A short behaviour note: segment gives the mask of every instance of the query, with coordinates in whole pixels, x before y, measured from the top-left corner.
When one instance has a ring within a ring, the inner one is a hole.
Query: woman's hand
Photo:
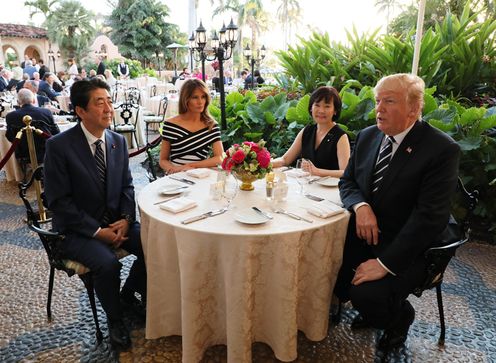
[[[304,159],[304,160],[302,163],[302,170],[303,170],[310,173],[310,175],[315,176],[320,176],[320,169],[316,167],[315,166],[310,160],[306,159]]]

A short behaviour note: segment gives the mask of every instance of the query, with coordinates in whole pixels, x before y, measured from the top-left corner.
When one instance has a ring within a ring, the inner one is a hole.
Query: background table
[[[234,202],[234,207],[224,214],[185,225],[179,222],[184,219],[221,206],[221,202],[212,200],[209,195],[209,185],[216,180],[216,171],[211,171],[210,178],[196,180],[196,185],[188,191],[189,197],[199,203],[198,207],[175,215],[163,210],[153,203],[165,198],[158,193],[167,184],[182,184],[166,177],[149,184],[137,197],[141,215],[141,233],[148,274],[146,337],[151,339],[171,335],[182,335],[183,362],[198,362],[210,345],[227,344],[228,362],[251,362],[251,344],[255,341],[265,342],[271,346],[279,360],[288,361],[296,359],[297,331],[302,330],[309,339],[317,341],[326,338],[331,295],[340,265],[349,214],[346,212],[328,219],[323,219],[309,215],[303,207],[308,204],[315,203],[295,193],[298,185],[291,185],[285,208],[314,220],[314,224],[295,220],[284,215],[274,214],[274,219],[262,225],[245,225],[234,220],[234,214],[254,205],[267,211],[264,181],[256,181],[254,191],[240,191]],[[337,189],[311,185],[313,194],[339,200]]]

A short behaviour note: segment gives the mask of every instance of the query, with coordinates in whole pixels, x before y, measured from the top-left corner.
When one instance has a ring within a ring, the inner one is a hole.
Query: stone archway
[[[12,68],[15,63],[20,64],[20,56],[17,50],[14,46],[11,46],[10,44],[6,44],[2,46],[2,52],[4,56],[4,63],[8,68]]]
[[[34,58],[38,61],[41,57],[42,51],[37,47],[33,45],[30,45],[26,47],[24,51],[24,55],[28,55],[30,59]]]

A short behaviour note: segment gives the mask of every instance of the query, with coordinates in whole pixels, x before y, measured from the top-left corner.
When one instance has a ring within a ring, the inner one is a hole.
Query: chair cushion
[[[115,131],[134,131],[135,129],[134,125],[128,124],[120,124],[115,126]]]
[[[74,271],[74,273],[78,275],[82,275],[87,273],[90,272],[90,269],[81,263],[73,260],[67,260],[69,259],[65,260],[62,260],[66,269]],[[124,258],[130,254],[125,250],[120,248],[113,251],[118,259]],[[70,275],[69,276],[73,275],[68,273]]]
[[[153,123],[157,122],[161,122],[163,117],[161,116],[145,116],[144,118],[143,116],[143,121],[146,122],[153,122]]]

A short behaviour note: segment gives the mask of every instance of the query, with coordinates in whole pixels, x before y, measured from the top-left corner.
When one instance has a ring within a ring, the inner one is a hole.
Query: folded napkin
[[[315,203],[308,207],[307,206],[307,211],[311,214],[321,218],[328,218],[337,214],[344,213],[345,209],[338,206],[327,200],[324,200],[319,202]]]
[[[177,213],[193,208],[197,206],[197,203],[193,200],[189,199],[185,197],[183,197],[174,199],[162,204],[160,204],[160,208],[168,211],[173,213]]]
[[[284,173],[288,176],[297,178],[309,176],[311,174],[308,172],[306,172],[300,169],[291,169],[289,170]]]
[[[199,168],[195,169],[187,170],[186,173],[187,175],[192,177],[201,179],[202,178],[208,177],[210,174],[210,173],[209,169],[203,168]]]

